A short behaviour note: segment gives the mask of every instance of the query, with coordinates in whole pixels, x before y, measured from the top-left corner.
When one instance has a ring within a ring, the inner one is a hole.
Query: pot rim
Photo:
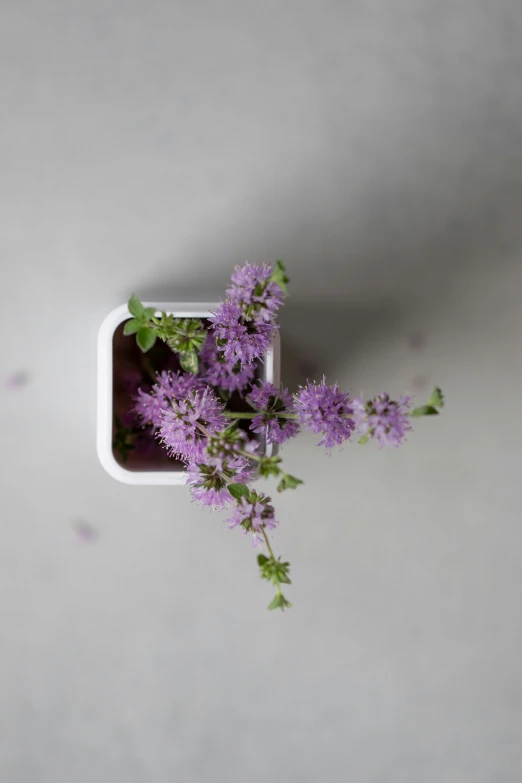
[[[129,471],[116,461],[112,448],[113,412],[113,350],[112,341],[115,330],[124,321],[131,317],[126,303],[111,310],[104,319],[99,329],[97,343],[97,453],[101,464],[109,475],[120,482],[135,485],[185,485],[187,481],[187,471]],[[163,311],[176,317],[211,318],[220,303],[193,303],[169,303],[143,302],[144,307],[155,307],[157,312]],[[275,336],[266,354],[263,364],[263,380],[279,386],[280,380],[280,337],[278,331]],[[273,444],[268,444],[265,453],[270,457],[278,452]]]

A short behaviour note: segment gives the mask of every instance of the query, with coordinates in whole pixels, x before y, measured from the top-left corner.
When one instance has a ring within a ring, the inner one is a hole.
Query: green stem
[[[275,555],[271,547],[268,537],[264,528],[262,526],[261,531],[263,536],[265,540],[266,545],[270,555],[274,561],[276,560]],[[275,585],[278,594],[281,594],[281,591],[279,582],[278,581]]]
[[[237,412],[225,411],[224,414],[225,418],[234,419],[253,419],[259,413],[255,412]]]
[[[241,412],[225,411],[224,414],[225,418],[232,419],[252,419],[257,416],[261,413],[260,411],[248,412]],[[275,416],[282,419],[297,420],[298,416],[297,414],[281,413],[277,413]],[[347,418],[353,418],[353,414],[348,414],[344,413],[340,416]]]

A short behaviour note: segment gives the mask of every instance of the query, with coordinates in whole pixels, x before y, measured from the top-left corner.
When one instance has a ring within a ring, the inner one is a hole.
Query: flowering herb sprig
[[[297,488],[304,481],[284,470],[277,448],[306,430],[319,436],[318,445],[329,451],[355,439],[361,446],[374,439],[381,448],[403,444],[416,417],[437,415],[445,402],[441,390],[436,386],[426,405],[412,409],[409,395],[394,399],[384,392],[370,399],[352,398],[336,384],[328,384],[324,376],[320,381],[308,381],[293,394],[283,387],[260,379],[260,366],[278,328],[275,318],[287,294],[288,278],[282,261],[273,264],[248,264],[235,268],[225,298],[210,320],[209,329],[202,319],[181,318],[143,306],[134,293],[129,302],[130,319],[124,326],[124,334],[134,334],[143,352],[150,350],[158,337],[179,356],[180,371],[158,372],[152,389],[136,391],[131,411],[141,426],[148,429],[172,457],[184,461],[188,484],[194,500],[207,508],[229,510],[225,521],[229,529],[238,528],[251,537],[253,546],[267,549],[257,557],[261,577],[273,585],[276,593],[268,608],[283,610],[291,605],[282,592],[282,586],[290,585],[290,564],[275,556],[269,537],[278,525],[271,497],[253,487],[256,480],[276,478],[278,492]],[[130,431],[118,423],[114,442],[127,456],[132,447],[128,440]]]

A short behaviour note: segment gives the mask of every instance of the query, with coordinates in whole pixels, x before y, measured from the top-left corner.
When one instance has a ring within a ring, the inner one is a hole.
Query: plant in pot
[[[268,609],[284,609],[290,606],[282,588],[290,583],[290,564],[274,554],[270,538],[278,523],[272,499],[258,486],[264,478],[277,477],[277,491],[295,490],[303,481],[285,470],[278,449],[305,429],[319,435],[318,446],[329,452],[349,441],[364,445],[373,440],[381,447],[399,446],[412,428],[412,417],[437,415],[444,404],[441,390],[436,386],[427,404],[413,409],[409,395],[393,400],[386,392],[367,400],[352,398],[335,383],[308,380],[293,395],[281,386],[279,377],[280,359],[277,313],[287,295],[288,278],[282,261],[272,264],[248,264],[235,268],[224,300],[219,304],[142,303],[134,293],[127,304],[109,314],[100,328],[98,351],[98,452],[102,463],[111,475],[124,482],[139,484],[188,484],[194,500],[206,507],[227,512],[226,524],[250,535],[253,545],[263,550],[256,556],[261,576],[276,588]]]

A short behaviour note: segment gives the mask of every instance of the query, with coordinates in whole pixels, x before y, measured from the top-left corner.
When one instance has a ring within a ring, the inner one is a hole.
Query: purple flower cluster
[[[134,398],[134,404],[132,411],[138,418],[142,425],[151,425],[155,429],[160,428],[164,412],[168,410],[171,400],[182,401],[192,390],[203,390],[206,384],[202,378],[190,373],[164,371],[157,375],[157,379],[150,392],[146,393],[139,389]]]
[[[226,521],[229,528],[242,527],[245,533],[252,532],[253,536],[252,542],[255,547],[263,542],[262,530],[267,530],[274,529],[277,524],[274,514],[274,507],[269,503],[270,498],[263,494],[252,491],[248,497],[242,497],[237,503],[230,518]]]
[[[239,305],[246,320],[255,322],[272,321],[283,302],[284,295],[280,286],[271,280],[272,272],[272,265],[267,263],[256,265],[246,262],[242,267],[236,266],[231,278],[232,285],[226,290],[227,298],[230,302]]]
[[[396,447],[400,445],[406,437],[406,433],[412,429],[408,414],[411,397],[403,396],[397,401],[392,401],[387,393],[378,394],[374,399],[364,403],[359,397],[353,401],[354,419],[357,430],[362,435],[366,435],[378,441],[380,447],[392,446]]]
[[[329,450],[349,439],[355,427],[354,421],[350,417],[353,413],[352,402],[347,394],[340,391],[337,384],[327,386],[324,376],[322,382],[318,384],[308,382],[306,387],[302,387],[295,396],[295,406],[300,424],[306,429],[318,434],[322,434],[323,438],[317,445],[324,445]]]
[[[204,451],[209,434],[213,434],[223,429],[225,422],[223,407],[209,387],[203,390],[192,390],[185,399],[179,400],[172,399],[169,408],[163,412],[159,432],[159,437],[171,455],[183,459],[188,462],[204,462]]]
[[[241,307],[237,304],[225,301],[217,309],[211,327],[214,331],[219,350],[223,352],[224,358],[231,363],[241,362],[245,364],[249,364],[266,353],[277,328],[276,324],[263,321],[258,323],[245,320]]]
[[[215,314],[212,325],[216,338],[218,349],[222,351],[227,362],[249,364],[265,354],[278,327],[273,320],[282,303],[284,294],[280,286],[271,279],[273,267],[269,264],[252,265],[247,262],[243,267],[236,267],[231,280],[232,284],[226,291],[226,300],[220,305]]]
[[[226,359],[224,353],[218,350],[214,335],[209,333],[199,356],[201,364],[201,377],[210,385],[231,392],[237,391],[242,392],[253,380],[256,368],[254,363],[250,364],[243,364],[239,361],[233,362]]]
[[[233,499],[227,488],[227,483],[246,483],[250,478],[250,470],[248,462],[244,457],[236,457],[227,460],[208,458],[206,462],[188,464],[188,482],[194,499],[206,506],[219,508],[232,503]]]
[[[298,434],[299,425],[296,420],[284,418],[283,414],[295,414],[292,395],[284,388],[279,389],[270,383],[265,382],[253,388],[247,398],[248,402],[260,413],[251,422],[250,429],[254,432],[264,434],[268,443],[281,444]]]

